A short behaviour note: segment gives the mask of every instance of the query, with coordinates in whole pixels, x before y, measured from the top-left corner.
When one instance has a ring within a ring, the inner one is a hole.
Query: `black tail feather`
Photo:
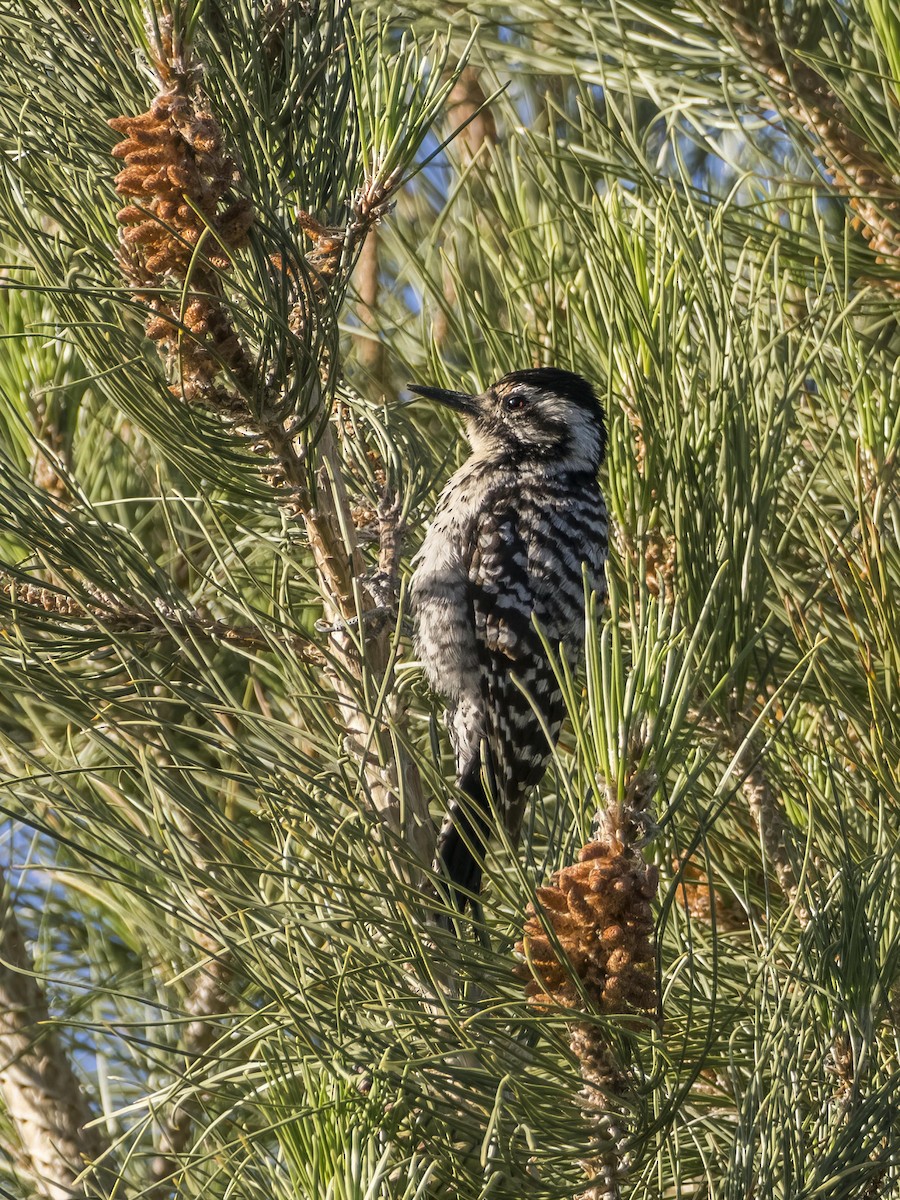
[[[452,822],[440,836],[438,843],[438,866],[447,878],[452,888],[452,900],[455,907],[462,913],[472,900],[470,893],[477,896],[480,890],[482,877],[482,867],[481,856],[476,856],[466,841],[459,827],[461,815],[457,812]],[[477,840],[473,842],[472,831],[466,830],[468,838],[475,846]]]
[[[452,904],[462,913],[470,903],[475,909],[482,879],[482,866],[485,849],[490,836],[490,805],[485,790],[480,761],[475,761],[460,780],[460,787],[472,803],[464,808],[456,802],[451,806],[449,818],[442,829],[437,842],[437,865],[452,886]]]

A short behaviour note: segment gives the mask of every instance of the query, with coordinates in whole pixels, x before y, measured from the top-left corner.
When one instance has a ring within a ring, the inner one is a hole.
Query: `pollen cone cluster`
[[[286,260],[279,254],[270,259],[275,269],[286,276],[293,300],[289,318],[290,329],[303,340],[320,325],[323,312],[327,311],[330,294],[338,276],[347,251],[352,249],[351,229],[325,226],[309,213],[302,209],[297,212],[297,226],[313,245],[303,257],[304,268],[295,260]]]
[[[533,1005],[583,1008],[586,999],[596,1011],[607,1014],[652,1013],[656,1007],[654,923],[650,905],[657,891],[657,870],[615,842],[598,841],[583,847],[578,862],[554,874],[550,886],[537,889],[540,917],[530,906],[520,948],[530,965],[518,969],[530,977],[525,991]],[[545,923],[553,931],[558,947],[545,930]]]
[[[325,294],[334,282],[340,267],[348,232],[344,229],[331,228],[324,226],[308,213],[302,210],[298,214],[298,225],[304,233],[313,243],[311,250],[304,257],[313,274],[313,293],[320,296]]]
[[[677,893],[680,903],[691,918],[702,921],[711,921],[714,917],[719,930],[732,931],[747,925],[746,919],[729,896],[712,886],[706,872],[697,864],[687,859],[674,858],[672,864],[674,870],[682,874]]]
[[[304,209],[297,212],[297,225],[313,245],[304,256],[305,271],[300,271],[295,264],[285,263],[279,255],[272,259],[273,265],[286,273],[297,299],[290,317],[291,329],[301,337],[315,326],[329,300],[333,288],[351,264],[370,231],[391,207],[390,196],[400,181],[398,176],[385,181],[371,179],[353,199],[347,224],[340,227],[326,226]]]
[[[145,114],[113,118],[108,124],[125,138],[111,152],[126,163],[116,178],[116,190],[130,201],[117,215],[121,227],[119,260],[125,275],[150,310],[145,329],[176,370],[177,381],[171,388],[174,394],[224,410],[242,407],[239,401],[217,382],[224,370],[240,385],[251,382],[251,365],[226,312],[219,274],[231,267],[231,252],[244,245],[254,216],[250,204],[233,193],[239,177],[232,159],[223,150],[221,129],[202,102],[175,88],[160,92]]]

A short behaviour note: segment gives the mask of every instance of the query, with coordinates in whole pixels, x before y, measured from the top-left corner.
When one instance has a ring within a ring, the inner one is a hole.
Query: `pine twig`
[[[433,848],[434,833],[416,764],[400,745],[391,740],[389,728],[401,720],[394,688],[383,686],[390,663],[390,629],[382,627],[371,636],[366,635],[366,616],[383,597],[375,597],[362,579],[363,563],[350,514],[350,505],[340,470],[340,459],[329,429],[319,446],[323,463],[317,482],[318,506],[304,515],[325,605],[325,619],[335,627],[329,638],[338,667],[330,675],[346,730],[345,747],[360,763],[370,800],[382,823],[409,847],[416,862],[429,863]],[[382,580],[387,579],[389,589],[395,585],[399,551],[398,511],[384,510],[380,522]],[[374,720],[361,702],[361,691],[366,675],[387,695],[385,715]],[[361,656],[357,644],[341,623],[358,618],[364,652]]]
[[[464,162],[476,160],[489,147],[497,146],[499,140],[495,117],[486,103],[487,98],[481,84],[479,73],[474,67],[467,66],[460,73],[447,99],[448,124],[451,132],[459,131],[453,141]]]
[[[486,169],[489,162],[490,149],[498,144],[499,139],[495,120],[489,107],[484,107],[486,99],[477,69],[467,66],[460,74],[447,99],[447,132],[452,139],[450,146],[457,147],[462,164],[475,163],[478,170]],[[442,261],[441,269],[444,304],[437,308],[433,320],[433,338],[439,346],[445,343],[449,333],[448,311],[457,306],[457,298],[453,276],[446,261]]]
[[[233,999],[229,986],[233,973],[230,957],[215,934],[199,933],[195,944],[208,955],[207,961],[199,968],[184,1007],[192,1019],[183,1030],[182,1051],[189,1062],[200,1058],[211,1048],[217,1037],[216,1022],[231,1010]],[[162,1200],[177,1193],[177,1175],[179,1159],[190,1143],[195,1124],[195,1116],[189,1108],[179,1105],[166,1117],[157,1145],[157,1152],[151,1164],[151,1176],[155,1184],[149,1193],[154,1200]]]

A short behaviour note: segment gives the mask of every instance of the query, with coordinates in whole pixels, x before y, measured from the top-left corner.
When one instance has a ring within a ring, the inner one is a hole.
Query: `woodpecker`
[[[589,587],[604,599],[608,533],[607,510],[596,478],[607,448],[604,412],[589,382],[574,373],[547,367],[511,372],[478,395],[410,384],[409,390],[461,413],[472,454],[446,484],[414,565],[411,592],[418,653],[432,688],[447,698],[447,722],[456,757],[457,784],[471,803],[452,802],[438,837],[436,866],[453,887],[453,904],[461,911],[480,894],[483,855],[495,812],[513,841],[519,836],[528,792],[541,780],[562,722],[563,700],[534,619],[550,645],[564,644],[570,660],[578,656],[584,637],[584,563]]]

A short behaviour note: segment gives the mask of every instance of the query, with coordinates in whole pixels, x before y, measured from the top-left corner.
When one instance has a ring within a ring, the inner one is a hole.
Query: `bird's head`
[[[606,432],[603,409],[591,385],[579,375],[555,368],[541,367],[509,373],[478,395],[412,384],[408,385],[410,391],[460,412],[465,418],[468,438],[476,455],[490,461],[508,461],[512,464],[551,463],[570,469],[596,471],[603,460],[606,447]]]

